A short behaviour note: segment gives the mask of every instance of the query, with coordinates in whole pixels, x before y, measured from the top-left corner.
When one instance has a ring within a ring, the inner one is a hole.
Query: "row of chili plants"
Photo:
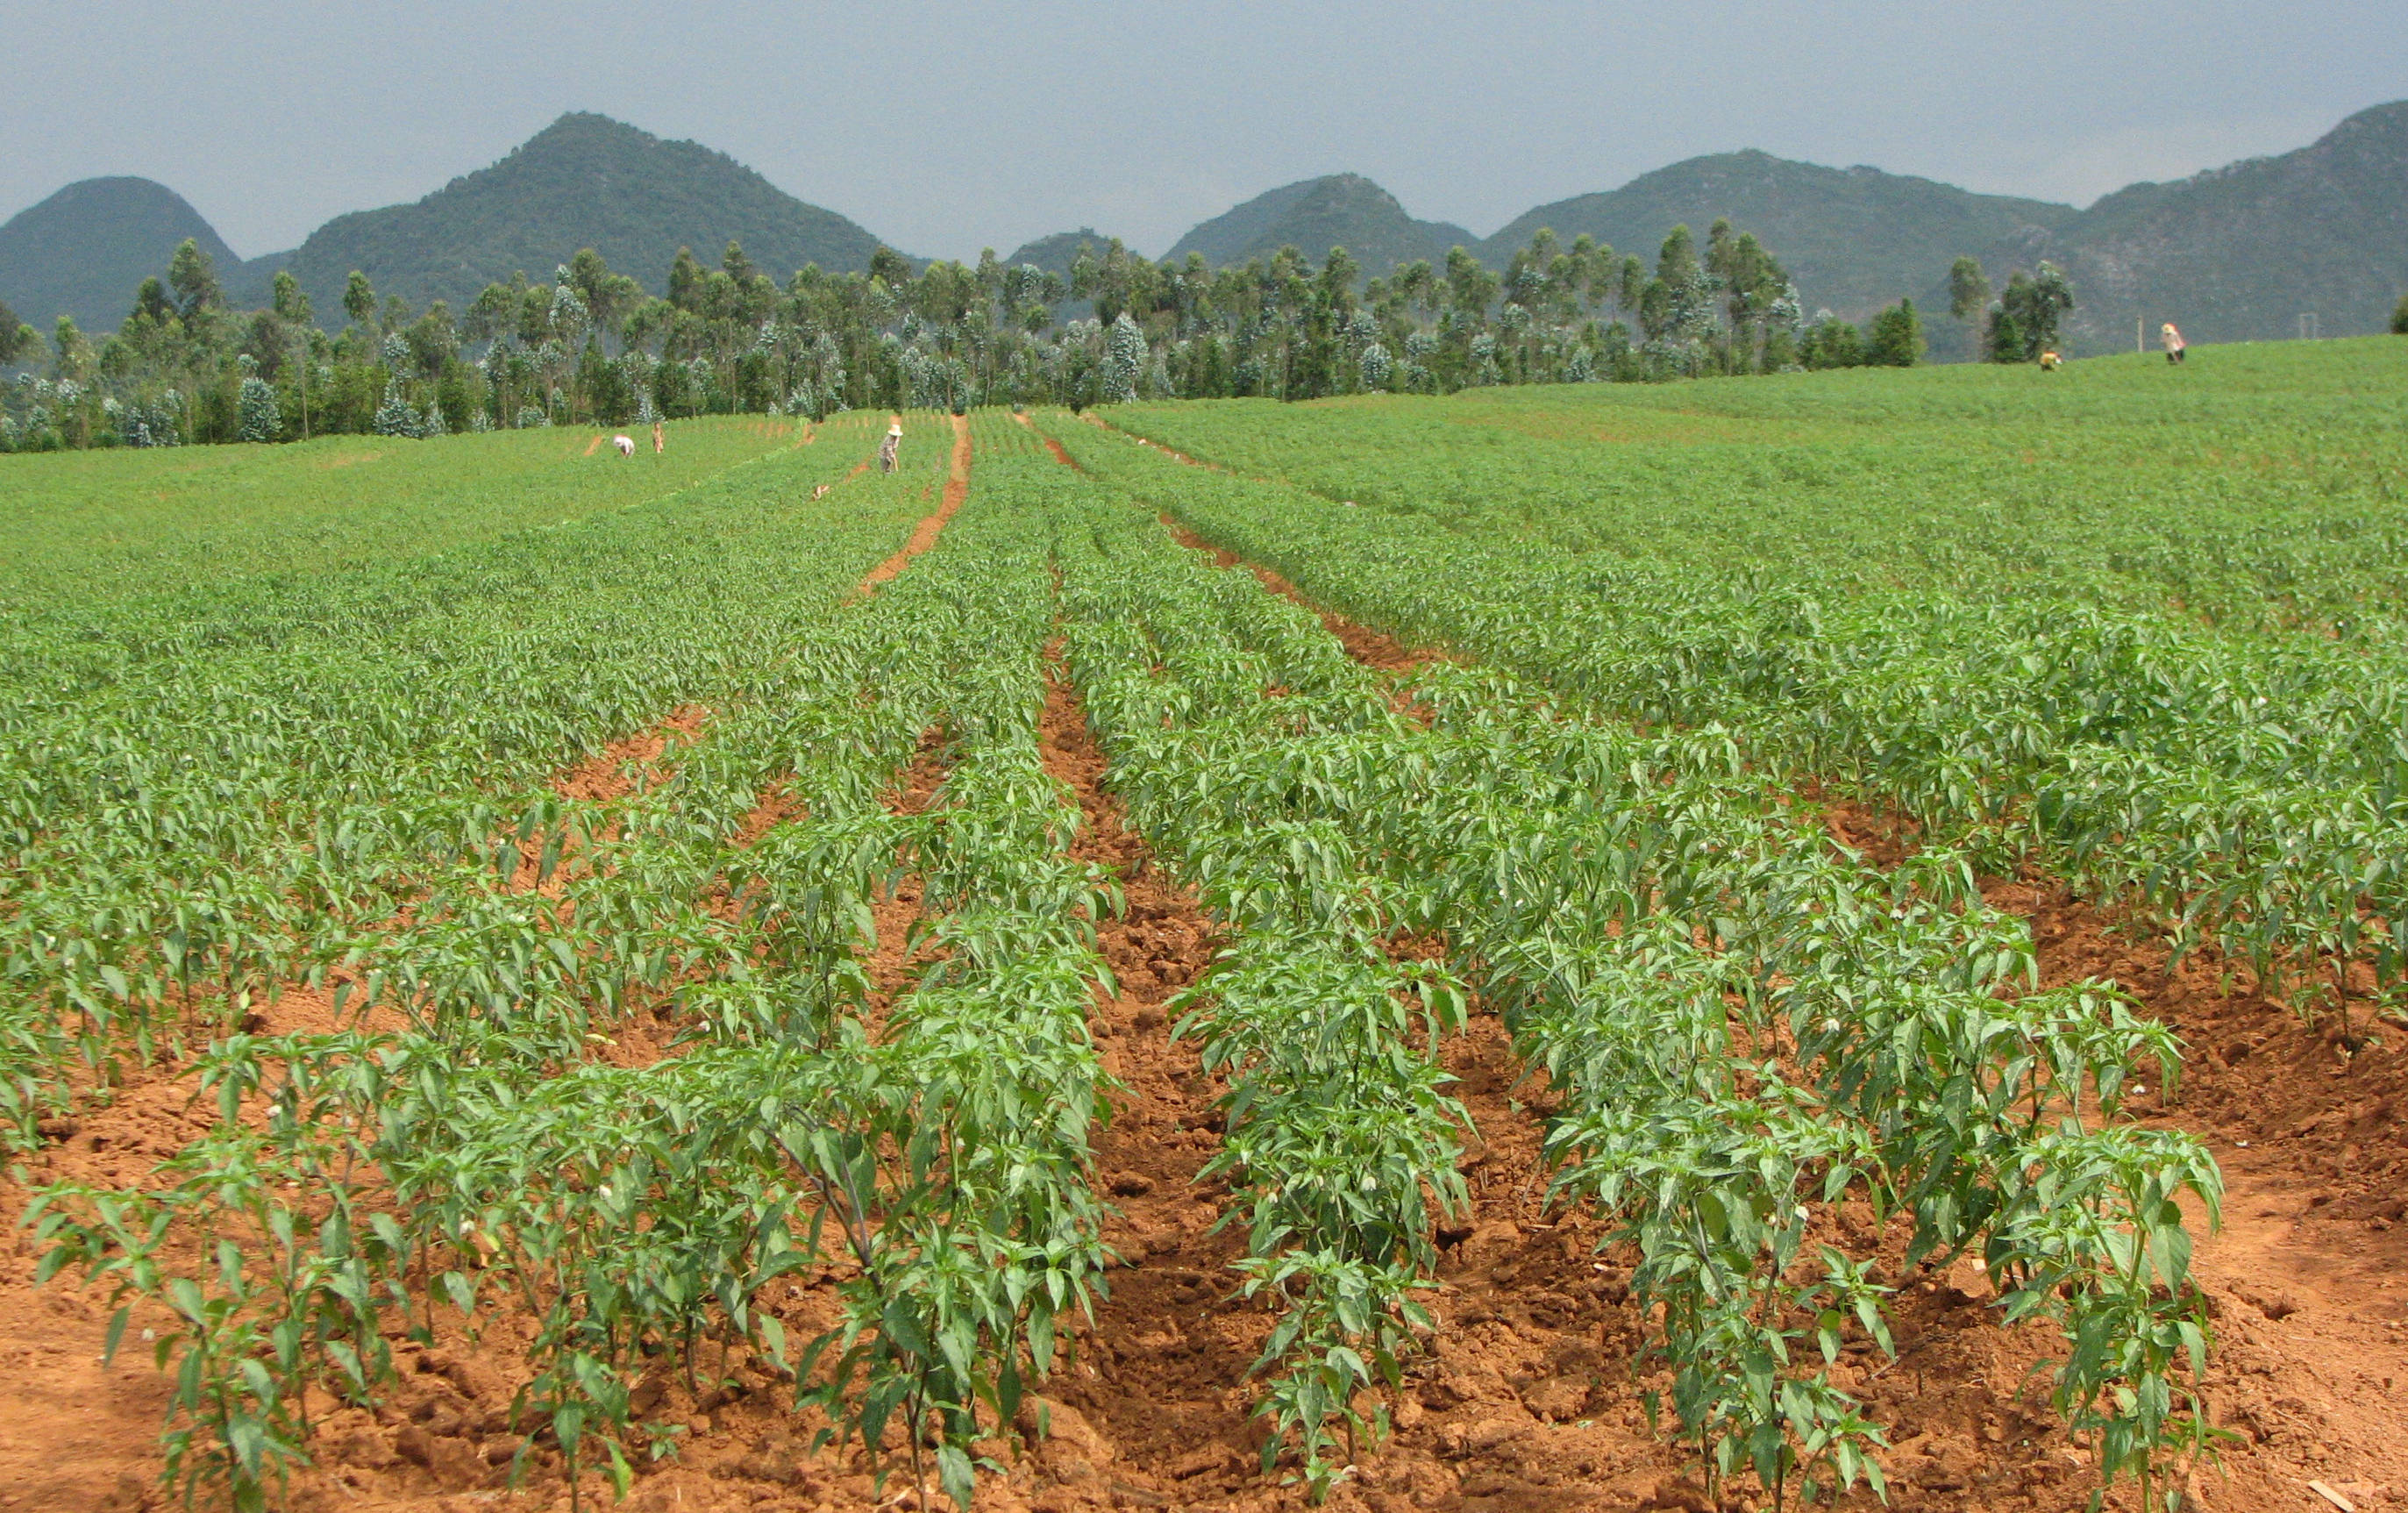
[[[266,1037],[239,1033],[208,1040],[184,1071],[219,1093],[218,1126],[163,1168],[169,1185],[127,1193],[68,1186],[39,1193],[28,1219],[55,1243],[44,1272],[76,1261],[110,1276],[122,1304],[144,1298],[165,1304],[175,1323],[158,1337],[159,1364],[177,1368],[165,1476],[193,1487],[222,1481],[236,1506],[254,1504],[304,1449],[311,1383],[360,1401],[380,1389],[392,1364],[379,1322],[391,1311],[425,1334],[439,1303],[467,1307],[476,1267],[444,1273],[436,1260],[455,1250],[482,1263],[494,1249],[493,1224],[416,1202],[408,1173],[446,1147],[440,1110],[487,1091],[507,1101],[579,1066],[638,998],[710,956],[715,922],[698,911],[730,827],[711,814],[775,768],[781,736],[825,735],[792,712],[858,704],[859,663],[837,655],[755,672],[759,699],[729,713],[682,762],[674,784],[608,804],[577,803],[539,790],[526,797],[525,821],[463,841],[400,885],[406,903],[378,921],[312,918],[314,951],[279,970],[331,977],[337,1017],[359,1022],[379,1007],[395,1010],[408,1028],[398,1033]],[[858,788],[904,757],[860,740],[825,748]],[[853,624],[822,610],[803,649],[841,641]],[[340,1294],[262,1283],[263,1266],[281,1278],[342,1275]],[[203,1001],[203,1014],[165,1028],[198,1039],[225,1006]],[[798,575],[796,590],[833,601],[836,583]],[[327,1331],[354,1341],[350,1349],[301,1347]],[[542,887],[526,887],[520,852],[532,850]],[[823,669],[850,667],[816,688],[794,685]],[[748,542],[755,552],[783,555],[774,538]],[[912,718],[900,752],[915,747],[921,722]],[[119,1307],[109,1347],[134,1309]]]
[[[1908,1267],[1981,1252],[2008,1318],[2049,1317],[2069,1341],[2056,1376],[2058,1405],[2096,1448],[2104,1477],[2137,1475],[2146,1496],[2164,1492],[2166,1462],[2203,1448],[2209,1431],[2180,1378],[2205,1350],[2204,1320],[2174,1198],[2218,1191],[2214,1163],[2192,1143],[2116,1123],[2123,1089],[2143,1069],[2175,1074],[2172,1038],[2100,985],[2002,997],[2031,971],[2030,942],[2018,924],[1980,908],[1964,857],[1935,853],[1886,878],[1838,857],[1751,779],[1726,731],[1645,736],[1573,719],[1502,676],[1427,669],[1404,691],[1428,725],[1400,723],[1381,680],[1353,665],[1312,616],[1170,549],[1140,513],[1114,500],[1090,506],[1084,539],[1109,545],[1088,585],[1070,570],[1073,649],[1122,785],[1154,846],[1195,875],[1217,909],[1216,879],[1250,877],[1240,858],[1269,857],[1298,892],[1327,877],[1370,932],[1435,932],[1563,1101],[1548,1135],[1563,1198],[1594,1200],[1642,1253],[1633,1287],[1656,1304],[1675,1416],[1717,1478],[1745,1464],[1772,1492],[1878,1479],[1879,1431],[1824,1370],[1851,1329],[1889,1344],[1874,1261],[1811,1242],[1844,1203],[1912,1215]],[[1204,985],[1242,1005],[1250,981],[1239,961]],[[1233,1097],[1231,1165],[1244,1167],[1243,1084]],[[1336,1333],[1394,1343],[1359,1313]],[[1297,1410],[1275,1386],[1266,1407],[1291,1420]],[[1309,1463],[1322,1442],[1298,1433]]]
[[[1101,1078],[1083,1024],[1096,981],[1093,919],[1113,902],[1105,881],[1066,855],[1077,814],[1037,763],[1038,645],[1051,612],[1038,524],[981,519],[856,611],[810,622],[741,671],[746,687],[658,781],[606,806],[558,803],[422,883],[405,911],[347,938],[332,958],[351,1013],[397,1012],[406,1030],[215,1040],[194,1059],[221,1119],[147,1191],[52,1188],[36,1200],[47,1275],[79,1266],[119,1292],[110,1347],[143,1299],[165,1306],[158,1358],[177,1372],[167,1476],[255,1506],[307,1448],[310,1388],[365,1403],[385,1387],[390,1328],[475,1327],[505,1312],[533,1320],[527,1379],[500,1423],[565,1458],[619,1477],[674,1437],[638,1411],[629,1388],[666,1356],[693,1373],[698,1342],[738,1343],[793,1374],[798,1399],[880,1448],[896,1439],[967,1502],[971,1441],[1012,1415],[1023,1380],[1054,1363],[1059,1316],[1080,1308],[1101,1257],[1085,1147]],[[922,877],[932,965],[881,1023],[866,1016],[872,904],[908,869]],[[843,1324],[796,1350],[755,1296],[769,1280],[809,1263],[842,1271]],[[625,1016],[670,1002],[681,1009],[692,1045],[652,1067],[615,1067],[594,1054]],[[931,728],[944,731],[949,777],[925,813],[899,816],[882,800]],[[774,781],[791,817],[733,845],[749,811]]]
[[[1729,726],[1764,770],[1799,772],[1895,809],[1941,843],[1971,846],[1997,871],[2028,857],[2096,901],[2135,905],[2158,924],[2179,957],[2210,942],[2303,1014],[2397,1009],[2408,995],[2408,666],[2387,642],[2219,631],[2165,613],[2039,597],[1976,599],[1937,591],[1816,592],[1767,565],[1734,561],[1724,573],[1573,555],[1533,543],[1442,531],[1400,508],[1361,509],[1300,489],[1191,467],[1091,426],[1063,426],[1061,439],[1089,468],[1118,479],[1215,541],[1281,571],[1323,602],[1419,644],[1449,645],[1601,710],[1656,724]],[[1368,487],[1383,465],[1356,457]]]
[[[1229,1078],[1221,1149],[1199,1175],[1230,1182],[1250,1235],[1240,1290],[1280,1312],[1254,1372],[1268,1376],[1259,1410],[1274,1426],[1262,1449],[1265,1471],[1291,1455],[1316,1496],[1325,1494],[1365,1441],[1385,1434],[1385,1409],[1357,1410],[1366,1390],[1393,1389],[1431,1317],[1417,1296],[1437,1261],[1433,1221],[1463,1218],[1469,1197],[1455,1165],[1469,1120],[1438,1062],[1442,1036],[1463,1027],[1466,995],[1451,971],[1399,948],[1405,927],[1378,862],[1333,824],[1252,804],[1224,784],[1263,751],[1335,731],[1375,744],[1401,734],[1403,723],[1378,690],[1365,686],[1334,640],[1232,632],[1273,611],[1251,581],[1199,598],[1193,582],[1167,585],[1128,564],[1125,504],[1033,461],[1010,484],[1048,493],[1057,518],[1067,657],[1111,766],[1110,779],[1159,862],[1187,880],[1231,942],[1182,1003],[1176,1034],[1199,1040],[1204,1067]]]
[[[687,703],[722,706],[744,698],[784,646],[832,614],[839,596],[924,509],[914,477],[861,480],[824,504],[811,496],[859,459],[814,448],[783,450],[671,498],[409,561],[305,577],[242,578],[124,601],[53,610],[12,627],[0,677],[0,1131],[19,1149],[71,1101],[70,1087],[102,1097],[131,1067],[241,1020],[251,1004],[341,955],[352,932],[423,898],[442,873],[509,861],[495,838],[556,847],[569,817],[547,784],[557,770]],[[792,550],[796,529],[816,533],[812,552]]]

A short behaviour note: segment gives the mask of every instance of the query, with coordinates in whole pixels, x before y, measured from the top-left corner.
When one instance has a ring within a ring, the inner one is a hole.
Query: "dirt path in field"
[[[1182,1491],[1216,1488],[1250,1446],[1240,1382],[1269,1322],[1226,1301],[1234,1281],[1225,1268],[1244,1250],[1242,1223],[1214,1235],[1227,1196],[1225,1186],[1197,1187],[1196,1174],[1220,1149],[1222,1079],[1203,1075],[1195,1043],[1169,1040],[1175,1014],[1168,1001],[1207,968],[1218,944],[1192,897],[1153,864],[1142,840],[1125,828],[1118,801],[1101,786],[1107,767],[1065,669],[1057,660],[1050,672],[1039,747],[1048,771],[1075,793],[1084,821],[1072,853],[1112,872],[1125,889],[1128,909],[1099,930],[1099,950],[1116,979],[1118,994],[1098,1004],[1093,1023],[1105,1068],[1123,1085],[1096,1145],[1098,1193],[1119,1209],[1106,1237],[1120,1258],[1093,1327],[1080,1331],[1080,1360],[1045,1391],[1075,1419],[1039,1451],[1033,1492],[1037,1508],[1167,1505]]]
[[[951,417],[954,436],[949,471],[939,509],[921,522],[904,547],[870,571],[856,588],[856,596],[865,594],[900,573],[912,558],[935,545],[943,529],[967,497],[973,454],[971,435],[968,418],[959,414]]]
[[[1312,601],[1279,573],[1210,542],[1164,511],[1157,519],[1180,544],[1211,555],[1221,569],[1243,567],[1270,590],[1315,614],[1354,660],[1380,671],[1404,671],[1431,661],[1451,659],[1449,654],[1427,649],[1409,648],[1391,636],[1355,623]],[[1126,432],[1117,430],[1089,411],[1080,418],[1102,430],[1154,449],[1182,464],[1215,471],[1227,471]],[[1075,470],[1085,471],[1057,440],[1037,432],[1055,459]],[[1025,414],[1014,417],[1034,433],[1038,431]]]
[[[1082,473],[1085,471],[1055,439],[1039,431],[1029,415],[1016,410],[1012,417],[1018,425],[1037,437],[1055,460],[1063,465]]]

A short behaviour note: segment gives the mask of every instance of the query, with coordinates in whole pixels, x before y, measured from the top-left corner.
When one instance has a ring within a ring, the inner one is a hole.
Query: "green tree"
[[[2408,295],[2403,295],[2393,310],[2390,323],[2390,329],[2393,334],[2408,335]],[[0,306],[0,325],[5,325],[7,317],[5,306]]]
[[[272,442],[280,439],[281,423],[274,390],[268,382],[254,374],[248,374],[240,382],[237,403],[237,440],[248,442]]]
[[[666,296],[670,304],[681,310],[697,311],[701,309],[709,274],[695,256],[690,248],[681,247],[666,276]]]
[[[22,323],[17,315],[4,301],[0,301],[0,364],[15,363],[22,358],[29,358],[39,352],[41,343],[38,334],[28,324]]]
[[[1828,310],[1821,310],[1801,337],[1799,353],[1801,365],[1811,370],[1862,366],[1866,360],[1862,337],[1856,326],[1837,317]]]
[[[912,272],[910,258],[892,249],[882,245],[875,249],[871,257],[868,271],[871,278],[883,281],[890,289],[900,289],[911,280]]]
[[[426,313],[404,331],[402,335],[416,370],[430,379],[437,378],[457,357],[460,340],[447,302],[439,299],[432,304]]]
[[[187,238],[179,245],[171,260],[168,281],[179,301],[179,313],[190,328],[203,310],[217,308],[223,303],[222,291],[208,254],[199,249],[194,238]]]
[[[1636,313],[1640,309],[1648,281],[1643,262],[1636,253],[1623,257],[1616,281],[1615,302],[1622,310]]]
[[[1986,335],[1987,354],[1993,363],[2014,364],[2028,360],[2026,339],[2014,313],[2003,301],[1990,314]],[[2010,281],[2010,290],[2014,289],[2014,280]]]
[[[377,310],[377,298],[371,283],[364,272],[354,268],[349,275],[343,298],[343,307],[350,321],[365,330],[368,327]]]
[[[1684,223],[1675,225],[1668,234],[1660,248],[1656,276],[1670,287],[1678,288],[1687,283],[1699,270],[1693,235],[1687,225]]]
[[[51,342],[53,353],[53,378],[81,381],[86,375],[92,361],[92,349],[70,316],[62,313],[57,319]]]
[[[644,291],[635,279],[610,271],[605,259],[592,248],[580,250],[567,266],[569,281],[578,290],[598,330],[616,333],[624,317],[645,299]],[[743,259],[739,246],[731,240],[727,252],[732,259]],[[751,266],[748,259],[743,264],[749,269]]]
[[[1987,309],[1992,294],[1990,283],[1977,258],[1960,255],[1952,265],[1948,278],[1951,314],[1966,330],[1969,357],[1978,360],[1980,340],[1979,319]]]
[[[176,315],[176,307],[163,281],[155,275],[145,278],[138,287],[131,318],[148,320],[160,325]]]
[[[2074,295],[2060,271],[2044,260],[2028,276],[2019,271],[2012,276],[2001,299],[2001,308],[2021,338],[2020,354],[2001,361],[2032,361],[2043,351],[2056,350],[2059,343],[2059,329],[2063,315],[2074,306]],[[1995,341],[1992,355],[1998,355]]]
[[[309,375],[311,303],[290,270],[279,270],[273,281],[271,307],[275,314],[289,326],[299,343],[300,351],[297,366],[303,435],[305,440],[310,437]]]
[[[1869,326],[1863,358],[1868,366],[1913,367],[1919,361],[1927,350],[1919,316],[1910,299],[1902,299],[1898,305],[1878,311]]]

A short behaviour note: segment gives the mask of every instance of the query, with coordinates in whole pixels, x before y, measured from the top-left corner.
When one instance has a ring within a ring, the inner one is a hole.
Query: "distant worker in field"
[[[663,424],[656,419],[652,429],[652,438],[656,455],[665,453],[665,436]]]
[[[2186,344],[2181,334],[2172,323],[2165,323],[2161,328],[2161,342],[2170,364],[2178,365],[2184,362]]]
[[[2043,371],[2054,371],[2061,366],[2063,360],[2060,353],[2055,351],[2044,351],[2040,353],[2039,365]]]
[[[881,472],[893,473],[898,465],[899,450],[902,434],[901,425],[897,422],[891,425],[880,447],[878,457]]]
[[[635,441],[631,437],[622,434],[613,437],[612,443],[624,458],[632,458],[636,449]]]

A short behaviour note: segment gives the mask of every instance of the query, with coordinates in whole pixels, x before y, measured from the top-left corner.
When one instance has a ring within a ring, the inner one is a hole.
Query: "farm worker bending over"
[[[635,443],[632,438],[623,434],[614,436],[612,443],[623,457],[631,458],[635,451]]]
[[[2170,364],[2182,364],[2185,360],[2186,342],[2174,324],[2166,322],[2161,328],[2161,342]]]
[[[891,425],[881,445],[878,456],[881,472],[891,473],[896,469],[902,429],[898,421]]]
[[[665,453],[665,436],[662,423],[656,419],[652,429],[652,438],[656,454]]]

